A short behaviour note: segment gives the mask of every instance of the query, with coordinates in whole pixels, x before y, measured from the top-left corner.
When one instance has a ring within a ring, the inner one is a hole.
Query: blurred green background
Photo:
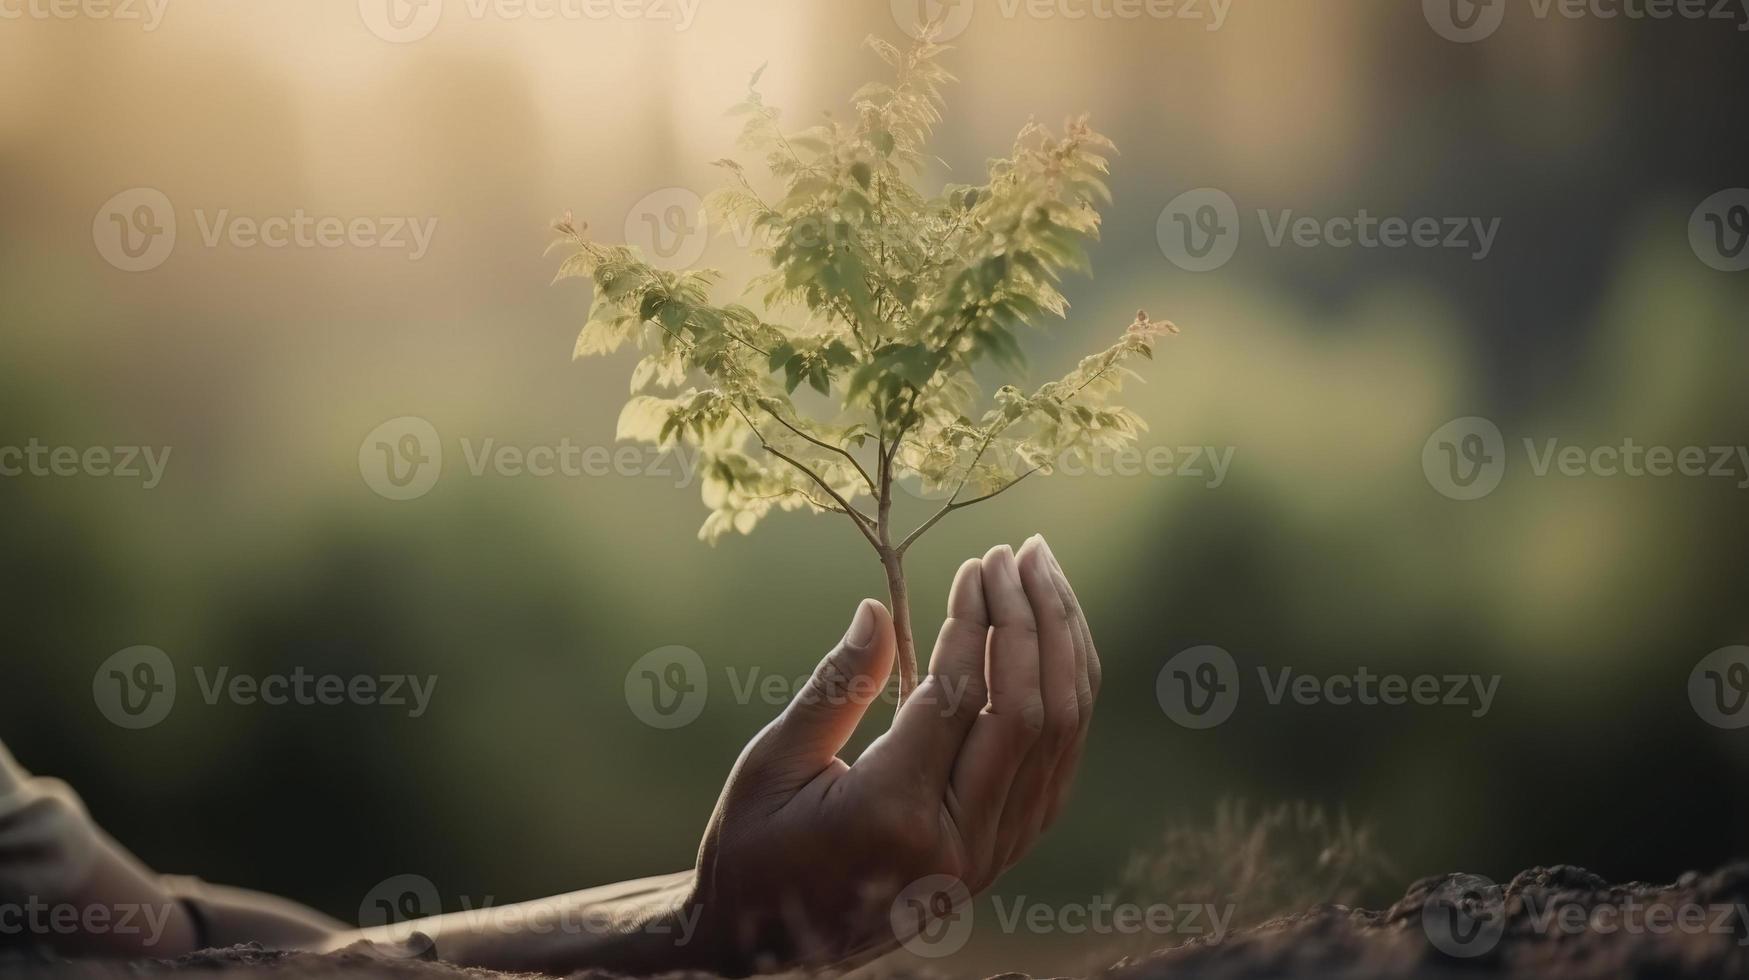
[[[687,866],[728,765],[776,708],[715,695],[695,724],[669,732],[645,727],[626,705],[625,671],[646,650],[679,643],[722,667],[801,675],[841,633],[859,597],[884,594],[880,568],[841,519],[782,515],[713,549],[694,540],[705,510],[673,477],[472,477],[459,443],[611,445],[631,359],[569,361],[588,298],[582,283],[550,286],[547,222],[566,207],[611,242],[654,190],[712,188],[738,123],[721,115],[763,61],[765,95],[801,126],[880,72],[863,36],[902,37],[888,5],[704,0],[693,23],[472,17],[460,3],[415,44],[374,37],[356,4],[260,0],[244,5],[170,4],[155,31],[111,21],[20,18],[0,27],[0,262],[0,445],[173,446],[165,480],[0,477],[0,736],[27,767],[71,780],[102,823],[155,867],[280,892],[352,921],[373,884],[406,871],[430,877],[447,903],[514,900]],[[1443,40],[1415,4],[1236,2],[1223,21],[1030,18],[981,1],[946,63],[958,74],[927,183],[975,180],[1030,115],[1050,124],[1084,110],[1121,148],[1094,280],[1070,282],[1071,318],[1027,339],[1034,383],[1060,373],[1145,308],[1184,327],[1125,400],[1153,424],[1142,445],[1233,447],[1225,483],[1147,476],[1044,479],[951,518],[910,554],[919,642],[934,636],[950,574],[962,558],[1042,530],[1078,584],[1108,677],[1074,807],[998,892],[1071,902],[1102,892],[1168,825],[1208,821],[1218,799],[1311,800],[1371,821],[1400,874],[1367,896],[1387,902],[1415,877],[1458,869],[1504,878],[1530,864],[1578,863],[1615,879],[1663,879],[1749,853],[1749,731],[1709,727],[1688,704],[1687,680],[1701,656],[1748,640],[1745,495],[1732,479],[1531,478],[1519,449],[1499,490],[1473,503],[1441,497],[1421,471],[1424,441],[1454,416],[1488,416],[1507,440],[1733,446],[1749,443],[1749,276],[1710,269],[1688,244],[1690,212],[1746,174],[1744,37],[1729,22],[1511,18],[1475,45]],[[1209,732],[1180,729],[1156,703],[1155,676],[1172,653],[1205,642],[1229,649],[1243,670],[1500,674],[1494,709],[1267,705],[1252,686],[1231,721]],[[1352,214],[1499,218],[1498,240],[1486,261],[1447,249],[1268,248],[1253,213]],[[436,674],[431,710],[203,704],[194,667],[255,673]],[[289,215],[435,217],[431,251],[206,247],[194,214]],[[140,643],[168,651],[183,689],[169,719],[141,732],[110,725],[93,703],[92,674],[110,654]],[[1162,256],[1155,225],[1175,195],[1209,185],[1230,193],[1246,218],[1238,253],[1218,271],[1189,274]],[[152,186],[176,203],[180,237],[168,262],[143,274],[113,269],[94,245],[93,218],[111,195]],[[443,477],[419,500],[386,501],[360,478],[359,442],[385,419],[427,418],[444,439]],[[983,933],[954,969],[1046,969],[1069,954]],[[719,239],[704,261],[746,268]]]

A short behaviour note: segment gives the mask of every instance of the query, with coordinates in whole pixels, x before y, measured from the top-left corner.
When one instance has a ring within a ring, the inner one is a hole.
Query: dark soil
[[[1268,978],[1450,978],[1499,977],[1562,980],[1569,978],[1749,978],[1749,863],[1739,863],[1710,874],[1688,873],[1672,885],[1612,884],[1586,870],[1568,865],[1524,870],[1503,888],[1479,896],[1474,913],[1460,913],[1460,932],[1476,934],[1469,944],[1451,943],[1451,904],[1467,890],[1466,876],[1450,875],[1417,881],[1398,902],[1382,912],[1327,905],[1236,933],[1218,944],[1197,941],[1122,963],[1107,974],[1110,980],[1257,980]],[[1454,956],[1435,945],[1435,934],[1458,952]]]
[[[1749,980],[1749,862],[1707,874],[1689,873],[1670,885],[1612,884],[1580,868],[1560,866],[1527,870],[1500,889],[1456,874],[1419,880],[1392,907],[1379,911],[1327,905],[1240,931],[1219,942],[1202,940],[1123,961],[1105,972],[1100,980],[1316,980],[1486,978],[1694,978],[1698,980]],[[491,978],[505,976],[431,961],[385,959],[359,951],[323,955],[275,952],[246,946],[208,951],[172,961],[74,963],[37,958],[0,960],[0,976],[91,978],[197,976],[232,978]]]

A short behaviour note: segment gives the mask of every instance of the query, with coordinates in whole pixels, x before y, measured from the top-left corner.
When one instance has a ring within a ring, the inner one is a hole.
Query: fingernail
[[[1052,567],[1060,570],[1060,566],[1048,541],[1041,534],[1037,536],[1045,555]]]
[[[875,600],[865,599],[859,606],[844,638],[847,644],[857,647],[865,647],[873,638],[875,627],[875,619],[871,606]]]
[[[1014,552],[1010,545],[1002,544],[996,551],[995,563],[998,567],[998,575],[1013,584],[1019,585],[1020,579]]]

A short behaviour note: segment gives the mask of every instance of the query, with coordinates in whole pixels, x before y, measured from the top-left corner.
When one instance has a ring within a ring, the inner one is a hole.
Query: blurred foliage
[[[696,548],[697,500],[670,476],[539,479],[470,474],[459,440],[608,446],[625,390],[566,363],[579,293],[539,289],[553,271],[532,234],[560,199],[610,229],[652,188],[707,182],[720,100],[769,57],[763,87],[821,107],[866,67],[837,54],[888,23],[886,9],[779,5],[711,13],[676,47],[621,24],[590,34],[472,24],[388,54],[350,16],[311,21],[302,8],[179,8],[147,45],[92,24],[22,23],[0,33],[0,75],[39,95],[0,105],[0,444],[172,445],[166,481],[152,492],[116,480],[0,479],[0,734],[24,765],[71,780],[106,827],[157,867],[294,895],[348,919],[375,883],[406,871],[430,877],[447,904],[524,898],[687,865],[727,767],[777,705],[734,701],[720,672],[699,721],[674,732],[643,727],[625,705],[624,672],[646,650],[683,643],[720,670],[803,676],[883,578],[845,523],[775,519],[757,536]],[[918,633],[930,636],[959,559],[1042,530],[1079,588],[1108,671],[1074,806],[999,891],[1081,900],[1108,887],[1172,814],[1211,812],[1219,799],[1296,800],[1370,817],[1400,879],[1469,870],[1502,880],[1529,864],[1579,863],[1615,879],[1666,879],[1749,851],[1749,743],[1694,717],[1684,684],[1701,655],[1746,638],[1744,491],[1723,480],[1532,479],[1518,467],[1487,500],[1458,504],[1431,491],[1419,466],[1426,436],[1454,416],[1487,415],[1515,440],[1749,445],[1749,282],[1699,264],[1683,234],[1694,204],[1744,173],[1738,109],[1694,93],[1741,91],[1749,73],[1736,33],[1705,24],[1533,23],[1470,47],[1432,37],[1414,4],[1238,6],[1221,32],[980,19],[945,62],[967,80],[937,134],[956,173],[1037,112],[1091,111],[1124,151],[1094,261],[1099,283],[1066,282],[1075,324],[1127,323],[1138,295],[1166,295],[1187,332],[1126,402],[1155,424],[1144,445],[1234,447],[1227,479],[1062,475],[947,521],[909,556]],[[1501,216],[1501,238],[1486,264],[1428,252],[1268,249],[1253,235],[1219,273],[1184,275],[1160,257],[1154,227],[1164,201],[1200,185],[1221,185],[1246,207]],[[1178,729],[1154,701],[1155,673],[1181,648],[1221,644],[1241,667],[1501,673],[1493,712],[1269,706],[1253,696],[1218,730]],[[441,214],[429,256],[202,249],[191,208]],[[436,673],[431,712],[205,705],[186,670]],[[159,186],[182,207],[188,238],[163,268],[133,277],[105,266],[91,245],[92,211],[119,188]],[[170,652],[190,689],[165,723],[137,733],[110,726],[92,704],[92,671],[114,651],[145,642]],[[444,478],[418,502],[384,501],[359,479],[358,442],[385,418],[424,416],[445,438]],[[1050,942],[980,931],[962,970],[1051,972]],[[1031,363],[1042,379],[1072,370],[1080,351],[1059,331],[1037,334]],[[894,506],[924,517],[938,501],[900,499]]]
[[[1097,237],[1100,205],[1110,203],[1108,156],[1116,147],[1081,120],[1071,120],[1060,137],[1031,122],[1016,137],[1011,155],[990,161],[986,183],[949,185],[933,195],[914,187],[951,77],[939,62],[947,48],[923,40],[903,50],[875,37],[868,42],[894,77],[865,85],[854,95],[855,126],[827,123],[788,133],[753,83],[732,114],[746,119],[738,145],[761,158],[776,191],[761,192],[741,162],[719,159],[733,181],[710,198],[720,227],[751,229],[771,270],[747,285],[764,310],[710,301],[716,270],[666,271],[631,246],[599,244],[565,217],[556,246],[571,251],[558,276],[593,281],[590,316],[577,341],[575,355],[610,354],[629,342],[641,353],[617,436],[665,447],[683,441],[697,449],[708,516],[699,537],[713,542],[731,530],[746,534],[772,509],[842,513],[880,550],[903,549],[914,539],[887,521],[896,481],[919,477],[926,492],[948,491],[943,507],[956,508],[999,494],[1035,472],[1050,472],[1060,461],[1133,446],[1146,424],[1108,399],[1121,389],[1131,357],[1152,358],[1154,341],[1177,328],[1141,313],[1116,343],[1029,396],[1006,384],[986,409],[973,372],[984,361],[1016,370],[1024,364],[1017,333],[1068,311],[1058,285],[1067,271],[1089,272],[1086,244]],[[832,400],[835,418],[810,418],[791,398],[803,383]]]
[[[1396,885],[1397,873],[1380,847],[1375,826],[1353,823],[1344,810],[1332,817],[1324,808],[1301,801],[1281,804],[1252,813],[1245,800],[1223,799],[1217,803],[1212,823],[1205,825],[1181,817],[1169,823],[1155,848],[1134,852],[1123,872],[1117,894],[1139,904],[1197,903],[1233,909],[1231,928],[1241,928],[1323,904],[1358,905],[1364,897],[1377,895],[1381,885]]]

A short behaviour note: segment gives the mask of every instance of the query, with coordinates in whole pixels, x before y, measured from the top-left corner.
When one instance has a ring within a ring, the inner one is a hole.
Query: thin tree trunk
[[[917,666],[908,599],[907,585],[902,565],[902,557],[890,550],[882,554],[881,559],[887,575],[891,610],[897,643],[896,656],[900,680],[898,704],[903,705],[917,685]]]

